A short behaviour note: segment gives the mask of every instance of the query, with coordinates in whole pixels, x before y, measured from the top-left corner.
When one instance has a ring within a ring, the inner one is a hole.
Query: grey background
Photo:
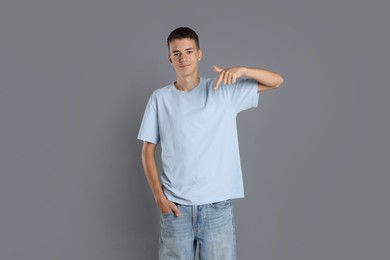
[[[212,64],[223,66],[243,65],[268,69],[280,73],[286,81],[279,89],[262,92],[258,108],[241,112],[237,117],[246,198],[234,201],[236,218],[238,259],[310,260],[349,259],[390,259],[389,161],[389,30],[388,1],[259,1],[71,1],[2,1],[0,8],[0,260],[129,259],[157,259],[158,212],[144,174],[140,157],[142,142],[136,139],[147,100],[154,89],[164,86],[175,80],[175,74],[167,60],[166,36],[177,26],[190,26],[198,32],[204,55],[199,68],[202,76],[213,77]]]

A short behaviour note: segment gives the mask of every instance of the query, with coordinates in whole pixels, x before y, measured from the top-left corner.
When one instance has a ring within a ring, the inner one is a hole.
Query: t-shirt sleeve
[[[137,139],[150,142],[156,144],[158,144],[160,140],[159,127],[158,120],[157,101],[156,97],[153,92],[147,103],[139,131]]]
[[[227,89],[233,106],[237,113],[250,108],[257,107],[259,100],[258,83],[256,80],[249,78],[242,78],[237,80],[235,84],[231,85],[227,85]]]

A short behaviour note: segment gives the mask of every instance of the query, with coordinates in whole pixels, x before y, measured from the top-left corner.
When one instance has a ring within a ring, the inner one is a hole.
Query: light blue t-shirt
[[[164,193],[170,201],[185,205],[198,205],[212,203],[224,200],[244,197],[244,192],[236,122],[236,116],[241,111],[258,106],[259,95],[257,81],[249,78],[239,78],[235,84],[229,85],[220,84],[216,91],[213,87],[216,79],[201,78],[198,85],[190,91],[180,91],[172,84],[155,90],[148,100],[137,139],[157,144],[161,142],[161,154],[162,168],[161,177]]]

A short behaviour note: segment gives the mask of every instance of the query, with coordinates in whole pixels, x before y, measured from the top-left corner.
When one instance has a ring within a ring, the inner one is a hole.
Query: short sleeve
[[[241,79],[237,80],[235,84],[226,86],[231,99],[232,104],[237,113],[250,108],[257,107],[259,100],[258,83],[255,79],[247,78],[245,79]]]
[[[153,143],[158,144],[160,140],[159,128],[158,119],[157,100],[155,95],[153,94],[152,94],[147,103],[139,131],[137,139],[150,142]]]

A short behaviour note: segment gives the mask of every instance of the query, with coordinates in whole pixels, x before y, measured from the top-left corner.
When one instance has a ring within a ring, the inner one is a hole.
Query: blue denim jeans
[[[160,227],[159,260],[191,260],[195,259],[195,255],[197,243],[199,244],[199,260],[236,260],[236,242],[234,221],[232,205],[230,200],[220,202],[194,206],[189,206],[176,204],[182,215],[177,217],[172,213],[160,213]]]

